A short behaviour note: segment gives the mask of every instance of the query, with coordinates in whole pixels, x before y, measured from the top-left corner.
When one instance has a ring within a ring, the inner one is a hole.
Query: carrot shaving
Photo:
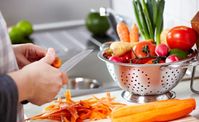
[[[109,117],[113,109],[123,106],[125,106],[125,104],[114,102],[114,98],[109,94],[111,93],[107,93],[105,97],[99,98],[95,96],[92,97],[88,99],[77,101],[73,101],[71,97],[71,94],[69,90],[68,89],[65,93],[65,99],[61,99],[59,98],[51,103],[50,105],[45,108],[44,107],[44,112],[38,115],[36,115],[25,120],[55,120],[63,122],[82,122],[87,119],[94,120],[104,119]]]

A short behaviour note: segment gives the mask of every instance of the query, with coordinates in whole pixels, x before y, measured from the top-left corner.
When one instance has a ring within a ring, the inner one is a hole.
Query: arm
[[[0,114],[0,121],[3,122],[14,122],[16,121],[17,107],[16,108],[18,101],[18,94],[17,87],[15,83],[12,79],[12,78],[7,75],[4,75],[0,76],[0,111],[1,109]]]

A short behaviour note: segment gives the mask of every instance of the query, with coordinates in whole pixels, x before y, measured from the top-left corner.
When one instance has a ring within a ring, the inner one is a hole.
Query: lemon
[[[24,36],[28,36],[32,34],[33,32],[33,28],[31,23],[27,20],[22,20],[18,22],[16,26],[17,28],[21,29],[21,30],[24,34]]]
[[[110,26],[108,20],[106,16],[100,16],[100,13],[98,12],[91,12],[87,15],[86,19],[86,23],[85,23],[88,30],[93,34],[98,36],[102,36],[105,35]]]
[[[9,28],[9,34],[12,44],[17,44],[25,42],[24,41],[24,34],[22,30],[15,26],[13,26]]]

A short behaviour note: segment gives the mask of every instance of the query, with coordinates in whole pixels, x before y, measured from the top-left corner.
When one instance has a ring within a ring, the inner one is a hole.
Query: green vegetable
[[[142,37],[147,40],[147,39],[151,39],[155,40],[155,41],[157,45],[160,44],[160,35],[163,28],[163,14],[164,10],[165,0],[132,0],[134,11],[135,17],[138,24],[138,26],[140,30]]]
[[[188,52],[182,51],[184,50],[179,49],[175,48],[177,49],[172,49],[169,51],[169,55],[176,55],[178,58],[183,59],[187,58]]]

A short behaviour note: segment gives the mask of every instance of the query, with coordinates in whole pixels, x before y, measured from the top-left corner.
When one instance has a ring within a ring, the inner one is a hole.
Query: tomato
[[[177,26],[173,28],[172,28],[167,35],[167,43],[169,47],[169,48],[173,49],[176,48],[186,51],[192,48],[195,43],[196,43],[197,39],[197,33],[191,28],[184,26]]]
[[[155,50],[156,46],[155,44],[154,44],[150,41],[144,41],[137,43],[134,47],[134,51],[135,55],[139,58],[143,58],[151,56],[156,56]]]

